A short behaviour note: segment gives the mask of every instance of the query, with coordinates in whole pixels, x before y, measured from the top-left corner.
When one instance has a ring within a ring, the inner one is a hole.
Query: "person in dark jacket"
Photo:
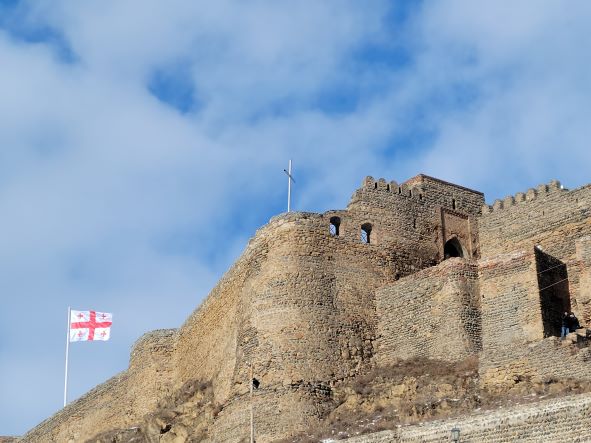
[[[574,313],[571,312],[569,315],[568,319],[568,323],[569,331],[571,331],[573,332],[580,328],[580,325],[578,320]]]
[[[562,318],[561,338],[563,338],[567,335],[569,334],[570,330],[569,326],[570,324],[570,318],[568,313],[564,311]]]

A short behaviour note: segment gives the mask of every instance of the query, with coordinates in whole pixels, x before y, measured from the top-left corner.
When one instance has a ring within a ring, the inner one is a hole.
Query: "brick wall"
[[[331,383],[363,372],[371,366],[376,335],[375,292],[379,286],[431,264],[418,248],[400,248],[383,240],[363,245],[355,234],[360,225],[370,220],[379,234],[383,222],[371,217],[375,214],[357,209],[346,211],[331,211],[325,214],[290,213],[276,217],[255,236],[242,256],[214,289],[208,298],[179,330],[174,359],[177,385],[191,378],[212,379],[217,402],[226,405],[215,424],[215,437],[221,441],[239,441],[249,429],[243,425],[248,405],[246,399],[248,374],[251,362],[261,385],[255,396],[263,411],[273,405],[266,413],[256,408],[259,440],[266,441],[283,436],[308,426],[321,412],[328,399]],[[341,219],[339,236],[332,236],[329,231],[329,219],[338,215]],[[280,409],[282,419],[276,415]]]
[[[485,200],[482,193],[423,175],[419,175],[399,185],[394,181],[388,183],[384,179],[374,180],[371,176],[365,179],[362,187],[353,194],[348,208],[351,213],[362,213],[376,221],[379,227],[376,233],[376,241],[390,243],[402,243],[419,245],[429,252],[429,258],[434,262],[440,262],[444,256],[443,250],[445,242],[456,236],[462,244],[467,254],[472,257],[477,257],[479,253],[477,217]]]
[[[453,258],[445,261],[437,266],[423,270],[382,288],[376,292],[376,303],[378,315],[379,350],[376,360],[382,365],[394,363],[398,360],[419,357],[451,361],[457,361],[479,352],[481,348],[481,323],[479,306],[478,277],[477,266],[459,258]]]
[[[589,433],[591,426],[591,394],[585,394],[537,402],[533,404],[515,406],[510,408],[479,413],[447,420],[439,420],[358,437],[344,440],[349,443],[384,443],[388,442],[405,443],[420,443],[450,442],[450,430],[455,427],[460,428],[460,442],[465,443],[511,443],[515,442],[528,443],[550,442],[557,443],[581,443],[591,441]]]
[[[553,181],[529,190],[525,193],[520,193],[495,202],[491,207],[487,206],[483,207],[483,214],[479,221],[479,236],[482,257],[490,257],[515,251],[531,251],[537,244],[547,254],[566,264],[571,304],[573,310],[580,318],[584,318],[578,303],[579,286],[579,273],[576,254],[576,241],[580,238],[591,234],[591,186],[589,185],[570,191],[562,189],[559,182]],[[591,320],[587,314],[585,321]]]
[[[577,299],[577,306],[579,313],[579,317],[588,328],[591,324],[591,236],[580,238],[576,243],[577,265],[577,272],[580,276],[580,288]]]
[[[479,264],[482,316],[482,336],[483,348],[480,358],[480,374],[483,385],[511,385],[523,377],[531,377],[539,380],[548,377],[591,380],[591,348],[582,349],[562,342],[556,337],[545,338],[544,316],[542,306],[543,294],[538,285],[538,269],[539,257],[535,251],[501,255],[493,259],[481,260]]]

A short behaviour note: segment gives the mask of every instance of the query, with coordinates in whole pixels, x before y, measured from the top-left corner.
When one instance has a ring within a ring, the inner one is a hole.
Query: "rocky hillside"
[[[510,387],[493,392],[479,388],[477,358],[470,358],[458,364],[450,364],[438,361],[418,359],[379,369],[367,375],[336,385],[333,390],[333,408],[323,419],[320,426],[316,426],[298,436],[283,442],[317,442],[323,439],[339,439],[436,419],[457,416],[476,411],[532,402],[542,399],[591,391],[591,383],[571,380],[544,379],[534,380],[530,378],[516,377]]]
[[[220,409],[213,401],[213,392],[210,383],[193,380],[188,382],[176,393],[160,402],[156,411],[145,416],[142,422],[132,427],[125,429],[117,429],[100,434],[89,440],[89,443],[138,443],[142,442],[157,443],[169,443],[200,442],[207,439],[208,430]]]
[[[317,442],[323,439],[341,439],[353,436],[441,418],[456,416],[475,411],[531,402],[545,398],[585,392],[591,392],[591,382],[579,382],[570,380],[515,378],[512,385],[506,389],[493,392],[480,389],[479,384],[477,359],[473,357],[456,364],[424,359],[417,359],[378,369],[365,375],[337,383],[332,387],[331,402],[319,425],[314,425],[311,429],[283,442]],[[160,402],[157,410],[145,416],[142,422],[127,429],[116,429],[96,436],[89,441],[96,443],[122,443],[143,442],[182,443],[208,441],[208,431],[222,407],[214,403],[210,383],[194,380],[187,383],[176,393]]]

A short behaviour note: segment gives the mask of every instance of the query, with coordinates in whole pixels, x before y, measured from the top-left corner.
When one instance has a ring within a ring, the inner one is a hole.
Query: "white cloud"
[[[554,178],[561,179],[571,186],[581,185],[590,179],[584,167],[591,159],[587,145],[589,133],[586,116],[590,110],[591,91],[587,79],[591,73],[591,62],[582,55],[590,50],[586,35],[591,9],[587,2],[575,2],[566,7],[562,2],[498,2],[482,7],[475,2],[440,2],[428,9],[419,25],[424,48],[418,69],[423,74],[439,69],[436,87],[445,89],[455,85],[469,86],[474,96],[469,106],[452,109],[444,115],[435,115],[438,135],[429,153],[414,164],[452,180],[463,180],[486,191],[491,196],[500,197]],[[429,86],[434,85],[428,78],[424,81]]]
[[[6,30],[0,32],[0,277],[3,304],[0,314],[0,371],[21,398],[16,406],[0,398],[0,427],[3,433],[21,433],[60,406],[63,315],[67,304],[116,312],[113,346],[100,348],[100,358],[113,360],[72,383],[75,396],[126,366],[129,345],[146,329],[179,325],[240,251],[257,226],[285,207],[285,177],[281,171],[292,157],[296,168],[295,209],[320,210],[343,206],[365,174],[401,180],[422,171],[502,196],[556,177],[571,185],[587,181],[590,88],[587,33],[589,7],[586,3],[530,2],[485,4],[459,0],[422,2],[402,24],[387,2],[366,3],[350,1],[273,3],[267,2],[110,1],[89,3],[65,1],[26,1],[4,20]],[[182,112],[151,95],[150,88],[155,72],[183,71],[179,93],[194,94],[197,104]],[[30,335],[16,333],[15,313],[27,309]],[[47,370],[35,378],[31,364]],[[340,100],[351,99],[351,104],[339,110]],[[81,357],[92,351],[79,347]]]

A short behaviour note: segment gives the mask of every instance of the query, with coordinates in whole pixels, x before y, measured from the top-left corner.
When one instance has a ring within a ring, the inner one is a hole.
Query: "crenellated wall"
[[[549,376],[591,379],[591,348],[571,348],[552,337],[557,308],[552,303],[560,298],[562,310],[568,303],[584,322],[591,322],[591,185],[568,192],[557,181],[485,206],[482,193],[421,174],[401,184],[367,177],[353,195],[347,209],[315,214],[298,212],[279,215],[257,231],[238,260],[178,331],[156,331],[139,340],[132,350],[129,369],[90,392],[29,432],[23,441],[79,441],[109,429],[133,426],[164,397],[191,380],[211,381],[215,402],[223,406],[209,432],[213,442],[240,442],[249,432],[249,384],[251,367],[261,386],[254,393],[254,413],[257,426],[257,441],[266,442],[293,435],[319,420],[331,403],[334,383],[365,374],[378,365],[389,365],[401,359],[420,357],[455,361],[480,352],[482,381],[490,386],[513,382],[516,376],[544,377]],[[445,259],[454,244],[463,258]],[[361,241],[362,226],[369,235],[368,244]]]
[[[539,199],[544,199],[548,196],[557,192],[567,192],[568,190],[564,188],[558,180],[553,180],[546,184],[540,184],[535,188],[531,188],[525,192],[519,192],[514,195],[505,197],[504,199],[496,199],[492,205],[483,205],[482,210],[482,214],[487,214],[504,209],[508,209],[513,206]]]
[[[509,206],[497,201],[489,213],[484,213],[478,222],[481,252],[481,256],[485,258],[517,251],[532,251],[535,246],[546,254],[565,264],[568,278],[568,289],[571,309],[588,324],[591,319],[580,305],[579,298],[579,281],[580,275],[576,252],[576,242],[579,238],[591,235],[591,186],[589,185],[570,191],[562,188],[557,180],[547,185],[541,185],[536,189],[530,189],[523,199],[514,198],[516,204]]]
[[[361,188],[354,192],[348,207],[348,211],[365,213],[370,221],[374,221],[379,228],[376,234],[376,241],[390,243],[402,243],[418,245],[430,251],[430,259],[436,263],[444,259],[444,246],[446,241],[455,238],[462,244],[465,256],[475,258],[479,257],[478,226],[477,219],[485,199],[482,193],[421,174],[399,185],[393,181],[388,183],[383,179],[376,180],[371,177],[366,177]]]

